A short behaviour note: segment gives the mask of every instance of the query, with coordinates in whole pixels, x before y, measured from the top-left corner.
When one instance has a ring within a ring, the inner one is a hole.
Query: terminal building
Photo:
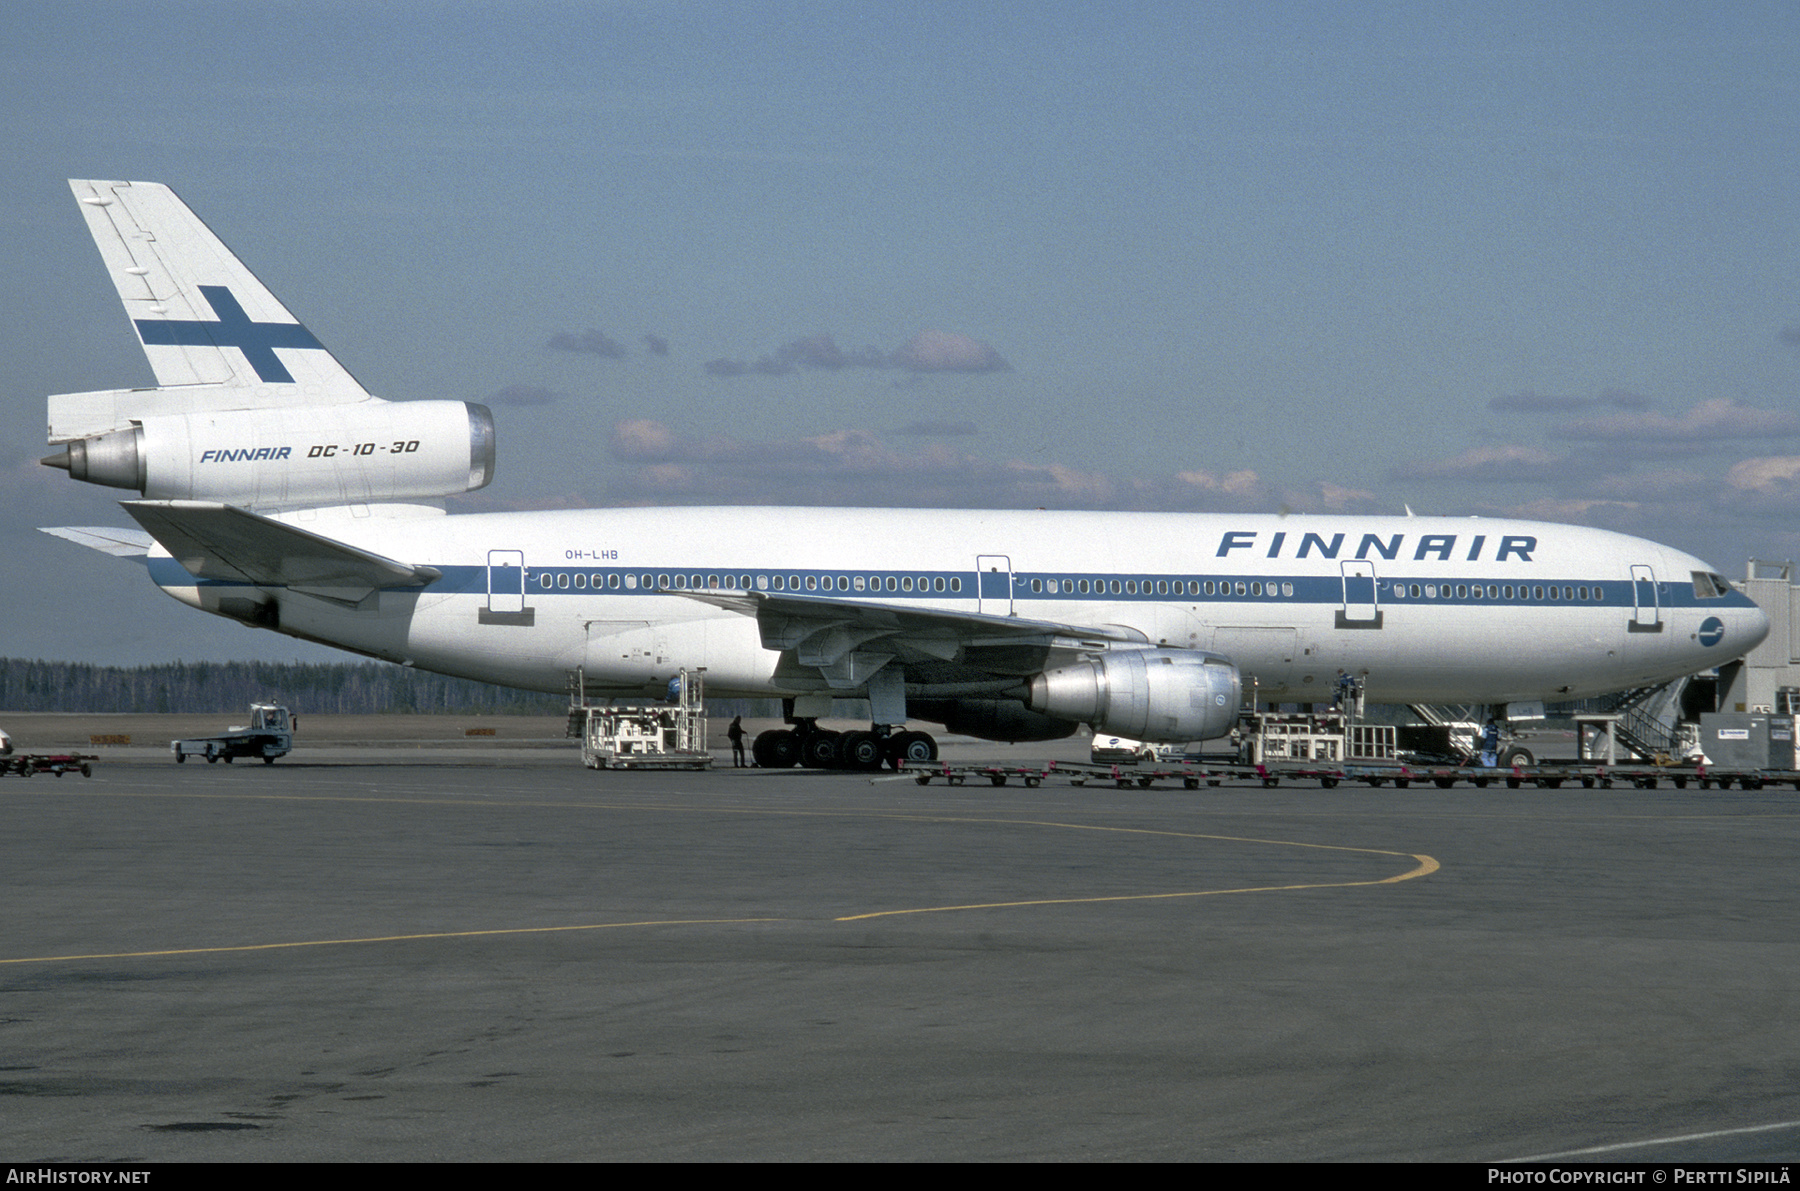
[[[1770,631],[1765,640],[1743,660],[1720,668],[1718,711],[1745,713],[1800,714],[1800,640],[1800,601],[1794,581],[1795,562],[1773,562],[1751,559],[1740,587],[1769,617]]]

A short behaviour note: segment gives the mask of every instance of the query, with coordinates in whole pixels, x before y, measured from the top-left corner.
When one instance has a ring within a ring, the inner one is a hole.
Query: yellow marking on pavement
[[[1396,853],[1381,850],[1263,840],[1241,840],[1238,842],[1287,843],[1291,846],[1371,853],[1382,855],[1408,855],[1419,862],[1416,867],[1404,873],[1374,880],[1314,883],[1128,895],[1113,895],[953,905],[880,911],[841,917],[834,921],[847,922],[882,917],[967,910],[1173,899],[1264,892],[1293,891],[1308,889],[1345,888],[1396,883],[1428,875],[1439,870],[1441,864],[1428,855]],[[1193,838],[1232,839],[1236,837],[1199,836]],[[1096,830],[1118,830],[1122,829],[1100,828]],[[1152,834],[1181,834],[1153,832]]]
[[[1414,869],[1379,879],[1155,893],[1036,899],[885,910],[838,917],[830,921],[851,922],[883,917],[968,910],[1174,899],[1236,894],[1361,887],[1396,883],[1429,875],[1442,867],[1429,855],[1341,845],[1033,819],[856,811],[788,810],[769,808],[689,807],[571,802],[530,802],[377,796],[81,791],[85,794],[115,797],[167,797],[229,800],[374,803],[507,807],[525,806],[636,811],[652,810],[787,817],[867,818],[901,822],[1031,826],[1058,829],[1250,844],[1408,858],[1418,861]],[[313,947],[662,926],[738,924],[799,921],[791,918],[755,917],[745,918],[654,920],[547,927],[504,928],[258,944],[0,959],[0,965],[213,954]]]
[[[776,918],[730,918],[718,919],[654,920],[541,927],[484,929],[351,938],[108,953],[78,954],[0,959],[0,964],[16,964],[87,960],[143,958],[378,943],[507,935],[589,931],[637,927],[733,924],[784,921]]]

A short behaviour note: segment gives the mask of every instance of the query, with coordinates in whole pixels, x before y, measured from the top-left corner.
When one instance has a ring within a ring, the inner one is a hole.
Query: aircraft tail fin
[[[69,183],[162,390],[154,394],[160,412],[191,412],[197,408],[254,408],[285,405],[326,405],[369,400],[367,391],[167,186],[141,182],[74,180]],[[168,393],[191,385],[211,392]]]

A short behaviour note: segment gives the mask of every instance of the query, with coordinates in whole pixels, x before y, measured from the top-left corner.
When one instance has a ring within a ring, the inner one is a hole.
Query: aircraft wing
[[[817,671],[833,689],[858,686],[890,661],[897,661],[909,680],[992,685],[997,678],[1014,678],[1039,672],[1053,654],[1103,649],[1114,643],[1146,643],[1141,631],[1118,625],[1076,625],[1008,616],[765,592],[685,591],[686,597],[756,618],[764,647],[784,653],[784,665]]]
[[[40,531],[116,557],[145,557],[154,543],[152,536],[141,529],[129,529],[109,527],[45,527]]]
[[[205,501],[121,501],[122,507],[190,573],[198,578],[239,582],[262,586],[277,586],[354,605],[379,588],[422,586],[442,576],[437,569],[395,561],[233,506]]]

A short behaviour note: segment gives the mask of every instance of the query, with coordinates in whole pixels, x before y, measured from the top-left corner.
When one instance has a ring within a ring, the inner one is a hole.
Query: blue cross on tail
[[[134,323],[144,345],[237,347],[242,351],[260,380],[266,383],[294,383],[294,378],[275,355],[274,348],[304,348],[324,350],[323,345],[300,323],[253,323],[226,286],[204,286],[197,287],[218,317],[217,321],[135,319]]]

